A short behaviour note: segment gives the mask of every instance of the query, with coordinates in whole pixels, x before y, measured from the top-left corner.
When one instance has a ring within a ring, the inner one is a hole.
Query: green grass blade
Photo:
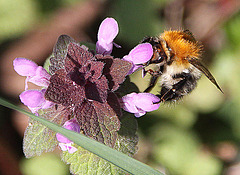
[[[80,146],[89,151],[108,161],[117,166],[123,169],[131,174],[138,175],[145,175],[149,174],[154,175],[164,175],[164,174],[154,169],[149,166],[134,159],[103,144],[87,137],[85,135],[74,132],[61,127],[42,118],[38,117],[31,113],[5,100],[0,97],[0,104],[4,106],[20,112],[32,118],[33,119],[38,121],[45,125],[54,131],[60,133]]]

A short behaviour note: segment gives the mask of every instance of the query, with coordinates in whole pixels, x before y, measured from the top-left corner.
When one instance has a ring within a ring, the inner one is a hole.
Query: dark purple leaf
[[[65,68],[68,73],[73,67],[77,67],[80,68],[88,64],[88,62],[93,60],[93,57],[92,53],[86,50],[80,46],[76,44],[70,43],[68,47],[68,50],[65,62]]]
[[[124,81],[126,76],[127,76],[128,71],[131,69],[132,65],[130,62],[122,60],[117,58],[113,59],[114,58],[108,55],[104,56],[100,55],[96,55],[97,60],[104,62],[105,64],[103,72],[104,76],[105,75],[109,82],[109,89],[113,91],[117,90],[118,89],[120,84]]]
[[[120,122],[118,116],[113,108],[106,102],[107,103],[103,103],[96,101],[85,101],[80,105],[76,106],[74,110],[74,115],[79,123],[82,131],[86,135],[94,139],[112,147],[114,146],[117,136],[117,132],[120,128]],[[117,100],[116,102],[118,104],[119,104]]]
[[[103,137],[100,131],[100,125],[99,127],[98,117],[93,105],[91,101],[87,101],[87,100],[82,103],[82,104],[75,107],[74,111],[74,115],[77,120],[79,123],[81,129],[85,135],[94,139],[98,141],[103,143]]]
[[[117,58],[113,60],[113,63],[110,69],[109,75],[110,74],[113,80],[114,84],[112,88],[112,91],[114,91],[118,89],[120,84],[124,81],[126,76],[127,76],[128,71],[131,69],[132,65],[130,62],[126,61],[125,61]]]
[[[45,98],[48,100],[58,104],[62,104],[64,106],[71,106],[76,103],[81,104],[85,97],[84,89],[80,87],[78,88],[73,84],[74,82],[66,78],[66,72],[62,69],[60,70],[59,70],[51,77],[50,82],[51,82],[47,89],[47,90],[45,94]]]
[[[91,67],[89,71],[91,74],[91,76],[90,81],[93,82],[94,82],[101,77],[104,66],[104,63],[97,61],[92,61],[91,63]]]
[[[122,117],[122,113],[120,105],[118,98],[115,93],[111,92],[109,92],[107,100],[107,102],[111,107],[120,119],[121,115]]]
[[[107,88],[108,90],[107,78],[106,80],[105,76],[102,76],[101,78],[97,80],[93,83],[92,82],[88,82],[85,86],[85,90],[86,98],[90,100],[94,100],[100,102],[106,102],[108,94]]]
[[[120,121],[114,110],[110,107],[108,103],[100,103],[96,101],[93,101],[94,107],[96,111],[98,117],[98,121],[100,126],[102,135],[104,140],[104,143],[109,146],[113,147],[117,138],[117,132],[120,128]]]

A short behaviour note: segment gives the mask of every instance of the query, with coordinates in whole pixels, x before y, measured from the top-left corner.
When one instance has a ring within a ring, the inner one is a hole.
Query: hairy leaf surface
[[[29,158],[35,156],[39,156],[44,152],[50,152],[54,150],[58,143],[56,139],[56,132],[53,131],[45,126],[34,120],[30,119],[29,124],[26,130],[25,130],[23,142],[23,150],[26,157]],[[54,123],[61,125],[63,125],[64,122],[68,120],[68,116],[70,116],[71,115],[69,110],[64,109],[64,107],[60,106],[57,107],[57,110],[55,105],[54,107],[44,110],[42,110],[40,116]]]
[[[122,170],[114,165],[103,159],[93,154],[79,146],[75,145],[78,149],[75,153],[71,154],[69,152],[65,151],[63,152],[62,157],[63,161],[70,165],[70,169],[71,173],[78,175],[86,174],[91,175],[119,175],[128,174]],[[136,151],[136,147],[138,140],[136,133],[137,128],[137,124],[136,119],[130,114],[125,115],[121,120],[121,127],[119,131],[117,133],[117,137],[116,141],[114,145],[114,149],[115,149],[126,154],[130,156],[133,156]]]

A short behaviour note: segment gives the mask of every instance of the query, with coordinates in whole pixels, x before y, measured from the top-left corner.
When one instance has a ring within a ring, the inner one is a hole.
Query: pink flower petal
[[[25,83],[25,89],[26,91],[28,87],[27,82],[31,82],[39,86],[48,87],[50,78],[51,77],[48,73],[42,66],[38,66],[37,64],[30,60],[23,58],[16,58],[13,62],[14,68],[16,72],[20,75],[25,76],[27,76]]]
[[[53,102],[46,100],[45,101],[41,106],[41,109],[47,109],[53,106],[55,104]]]
[[[113,41],[116,36],[117,36],[118,32],[118,25],[116,20],[112,18],[106,18],[100,25],[98,32],[98,40],[96,44],[96,51],[98,54],[102,54],[106,55],[111,54],[113,47]]]
[[[146,112],[144,111],[139,111],[138,113],[134,113],[135,117],[139,118],[140,117],[146,114]]]
[[[19,97],[20,97],[21,102],[28,107],[31,111],[33,113],[36,115],[38,115],[37,111],[41,109],[45,109],[49,108],[54,105],[54,103],[45,99],[44,96],[46,89],[41,89],[43,90],[27,90],[21,93]]]
[[[136,47],[131,50],[127,56],[124,56],[124,60],[130,61],[131,62],[135,64],[141,64],[145,63],[150,60],[153,54],[153,52],[152,45],[148,43],[142,43],[144,44],[140,44],[136,46]]]
[[[67,151],[71,154],[77,151],[77,148],[73,146],[72,147],[73,142],[69,143],[59,143],[59,145],[62,151]]]
[[[104,19],[100,25],[98,32],[98,41],[107,43],[108,44],[112,43],[115,37],[117,36],[118,32],[118,24],[116,20],[112,18],[108,18]]]
[[[73,142],[67,138],[59,133],[57,133],[56,136],[57,140],[61,143],[68,143]]]
[[[97,41],[96,46],[96,52],[97,54],[110,55],[112,53],[113,45],[112,43],[108,44],[104,42]]]
[[[148,43],[143,43],[138,45],[129,52],[129,54],[123,57],[123,60],[131,62],[133,65],[131,69],[128,73],[128,75],[131,74],[141,67],[144,67],[141,64],[148,62],[151,58],[153,54],[153,52],[152,45]]]
[[[75,118],[74,118],[72,119],[71,119],[65,122],[66,123],[62,126],[65,128],[69,130],[71,130],[79,133],[80,132],[80,128],[79,124]]]
[[[156,96],[152,94],[148,93],[130,93],[132,94],[128,94],[122,97],[122,108],[127,111],[134,114],[137,117],[141,117],[143,114],[144,116],[146,112],[149,112],[158,109],[160,105],[158,102],[161,100]]]
[[[75,131],[75,132],[79,133],[80,131],[80,127],[78,123],[75,118],[67,121],[66,121],[64,125],[62,126],[65,128],[69,130]],[[69,140],[69,139],[62,135],[58,133],[56,135],[58,141],[62,143],[68,143],[73,142]]]
[[[38,67],[38,65],[32,61],[25,58],[16,58],[13,62],[14,69],[19,75],[24,76],[34,76],[36,74],[36,70]]]
[[[33,83],[39,86],[48,87],[48,86],[50,82],[51,75],[41,66],[38,66],[36,70],[36,74],[28,79],[28,81]]]
[[[44,96],[44,92],[43,94],[41,90],[29,90],[22,92],[20,95],[20,99],[23,104],[31,108],[33,108],[41,106],[41,104],[45,101]]]
[[[68,146],[68,152],[71,154],[77,151],[77,148],[73,146]]]
[[[59,145],[62,151],[67,151],[68,149],[68,147],[66,143],[59,143]]]
[[[159,108],[160,104],[156,102],[158,102],[161,100],[158,97],[153,94],[149,93],[140,93],[136,96],[135,101],[135,105],[139,108],[147,112],[149,112],[155,110]],[[155,103],[157,104],[154,104]]]
[[[136,94],[137,96],[137,93],[132,93],[127,95],[126,95],[122,97],[122,101],[124,105],[121,107],[126,111],[127,111],[131,113],[137,113],[138,111],[138,110],[135,105],[136,104],[132,103],[134,100]]]

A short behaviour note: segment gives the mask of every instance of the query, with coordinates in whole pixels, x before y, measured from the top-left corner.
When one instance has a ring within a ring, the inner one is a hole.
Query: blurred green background
[[[110,16],[115,18],[119,24],[120,31],[115,42],[122,46],[122,50],[114,48],[113,55],[122,57],[130,51],[144,36],[155,36],[167,29],[189,29],[204,46],[203,61],[215,77],[225,93],[221,94],[218,90],[204,75],[199,82],[196,90],[179,102],[172,104],[162,104],[158,110],[150,113],[138,119],[139,127],[138,133],[140,138],[138,148],[139,150],[135,157],[139,160],[171,175],[240,175],[240,61],[240,4],[239,0],[120,0],[94,0],[88,1],[80,0],[9,0],[0,0],[0,78],[1,82],[0,95],[20,104],[18,96],[24,89],[24,78],[19,76],[13,71],[12,62],[15,57],[25,57],[42,64],[50,53],[57,38],[61,34],[67,34],[80,41],[96,42],[98,26],[104,18]],[[0,107],[0,174],[9,175],[13,174],[40,175],[62,175],[69,174],[67,166],[62,163],[57,155],[58,151],[31,159],[25,159],[22,152],[22,141],[23,133],[27,123],[27,118],[14,111]],[[148,85],[149,77],[141,78],[140,72],[131,75],[131,80],[136,83],[142,92]],[[160,87],[155,87],[152,92],[156,94]]]

